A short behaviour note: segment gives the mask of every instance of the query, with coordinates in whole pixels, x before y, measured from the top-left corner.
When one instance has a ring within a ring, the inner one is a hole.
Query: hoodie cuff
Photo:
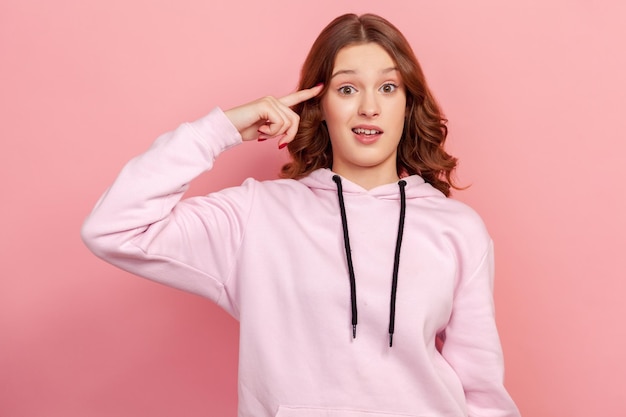
[[[215,107],[208,115],[188,124],[203,141],[206,145],[212,151],[213,155],[217,155],[230,148],[242,143],[242,137],[238,131],[219,107]]]

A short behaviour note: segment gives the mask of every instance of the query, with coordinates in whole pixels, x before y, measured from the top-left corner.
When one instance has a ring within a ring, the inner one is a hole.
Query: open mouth
[[[364,135],[368,136],[381,134],[383,132],[378,130],[373,129],[355,128],[352,129],[352,130],[355,134],[360,135]]]

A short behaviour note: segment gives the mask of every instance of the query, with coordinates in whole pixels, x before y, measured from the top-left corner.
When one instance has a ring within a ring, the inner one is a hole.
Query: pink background
[[[79,240],[80,224],[127,159],[144,150],[157,135],[204,114],[218,104],[224,108],[268,94],[284,95],[294,88],[302,61],[314,38],[330,19],[346,11],[381,13],[397,25],[409,38],[450,121],[450,150],[460,158],[459,179],[472,187],[455,195],[482,213],[497,247],[496,304],[507,367],[506,384],[526,417],[623,416],[625,408],[626,342],[626,265],[625,242],[626,120],[625,45],[626,7],[622,1],[377,1],[341,2],[333,0],[216,2],[193,0],[2,0],[0,7],[0,176],[2,183],[0,258],[0,413],[1,417],[148,416],[235,416],[236,399],[237,324],[217,307],[198,297],[129,276],[92,256]],[[233,150],[219,160],[215,175],[197,180],[191,192],[200,193],[239,183],[246,177],[273,178],[285,156],[273,143],[250,143]]]

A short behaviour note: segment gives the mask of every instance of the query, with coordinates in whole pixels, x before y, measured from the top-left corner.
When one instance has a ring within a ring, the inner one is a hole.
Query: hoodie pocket
[[[275,417],[419,417],[409,414],[405,414],[389,413],[369,411],[360,410],[344,409],[313,408],[305,407],[280,406],[278,411]]]

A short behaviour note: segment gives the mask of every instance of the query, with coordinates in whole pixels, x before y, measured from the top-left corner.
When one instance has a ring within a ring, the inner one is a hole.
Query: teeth
[[[351,130],[354,130],[352,131],[358,134],[363,134],[368,135],[379,134],[380,132],[381,131],[367,129],[357,128]]]

